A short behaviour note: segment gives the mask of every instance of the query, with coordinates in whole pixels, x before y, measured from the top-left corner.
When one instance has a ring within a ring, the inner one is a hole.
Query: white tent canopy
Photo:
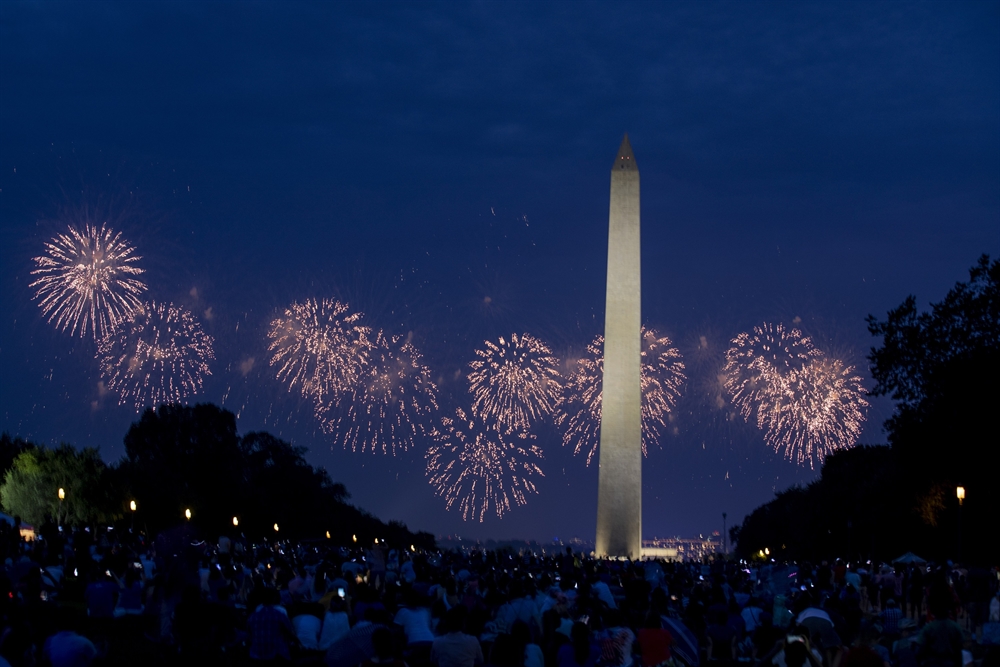
[[[921,558],[912,552],[908,552],[892,561],[895,564],[925,564],[927,561]]]

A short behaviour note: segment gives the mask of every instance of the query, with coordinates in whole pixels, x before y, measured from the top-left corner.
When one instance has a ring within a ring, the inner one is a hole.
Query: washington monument
[[[596,540],[597,556],[639,558],[641,554],[641,462],[641,294],[640,271],[640,205],[639,174],[632,149],[626,133],[612,169],[611,178],[601,423],[600,431],[598,510]]]

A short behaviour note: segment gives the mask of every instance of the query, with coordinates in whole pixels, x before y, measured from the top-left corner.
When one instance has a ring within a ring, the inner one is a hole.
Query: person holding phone
[[[771,665],[775,667],[823,667],[823,656],[811,645],[808,629],[801,627],[794,627],[789,630],[784,639],[777,642],[770,652],[762,658],[758,664],[762,666]]]
[[[348,605],[344,595],[333,596],[330,602],[329,610],[324,614],[322,626],[320,633],[319,646],[320,650],[327,650],[338,640],[345,636],[350,629],[350,623],[347,611]],[[344,588],[339,588],[338,593],[343,592]]]

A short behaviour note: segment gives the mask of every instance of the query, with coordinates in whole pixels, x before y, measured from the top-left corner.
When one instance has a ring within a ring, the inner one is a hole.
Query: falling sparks
[[[643,327],[641,334],[642,341],[641,362],[641,384],[642,452],[648,455],[648,442],[658,442],[680,395],[681,388],[686,380],[684,363],[679,352],[668,337],[659,337],[655,330]],[[603,336],[598,336],[586,347],[586,353],[577,363],[566,383],[557,421],[563,428],[563,446],[573,446],[575,455],[585,451],[588,467],[598,450],[602,397],[603,363]]]
[[[587,346],[585,355],[577,362],[575,370],[569,374],[564,389],[557,422],[564,427],[563,438],[563,445],[573,445],[575,455],[586,451],[586,464],[590,465],[598,444],[601,409],[603,366],[603,336],[599,336]]]
[[[361,313],[349,313],[348,305],[332,299],[308,299],[301,303],[292,303],[283,314],[272,321],[268,330],[270,361],[279,381],[286,383],[290,392],[299,391],[306,398],[314,400],[319,409],[336,403],[356,386],[366,363],[371,344],[368,338],[371,330],[360,325]]]
[[[87,224],[81,230],[69,225],[66,233],[60,234],[45,244],[45,254],[34,258],[35,268],[30,274],[38,277],[28,286],[36,290],[34,298],[49,322],[61,330],[84,337],[90,331],[96,341],[111,333],[141,307],[140,295],[147,290],[146,284],[137,278],[145,271],[134,264],[142,258],[133,254],[136,249],[105,225],[98,227]]]
[[[457,506],[464,520],[472,518],[482,522],[491,508],[501,520],[514,505],[525,505],[529,494],[538,493],[533,478],[544,475],[539,465],[543,457],[542,449],[531,442],[535,437],[525,433],[516,434],[506,433],[484,425],[472,415],[459,408],[454,417],[441,418],[442,428],[434,432],[435,442],[426,452],[426,474],[436,494],[444,498],[448,511]]]
[[[812,359],[823,354],[813,346],[811,339],[802,335],[801,331],[795,328],[787,329],[781,324],[764,323],[760,326],[754,326],[752,334],[744,331],[731,341],[731,346],[726,353],[726,364],[723,369],[725,388],[746,421],[755,420],[759,428],[765,428],[768,416],[766,411],[758,408],[771,397],[779,379],[790,371],[799,369]]]
[[[765,439],[788,459],[800,464],[808,462],[811,468],[822,464],[826,456],[835,451],[852,446],[860,436],[867,406],[861,377],[855,374],[855,368],[835,359],[815,358],[800,369],[791,371],[783,378],[770,402],[770,412]]]
[[[546,344],[528,333],[519,335],[511,334],[509,341],[500,336],[498,343],[485,340],[485,350],[476,350],[477,359],[468,364],[472,371],[468,376],[469,390],[473,397],[472,412],[478,418],[496,423],[505,431],[526,430],[542,418],[551,415],[560,398],[561,388],[559,362]]]
[[[436,385],[431,381],[431,371],[422,361],[422,356],[409,339],[398,336],[388,336],[379,331],[367,352],[364,364],[351,398],[344,401],[345,407],[339,411],[327,404],[321,405],[324,430],[355,451],[366,451],[396,454],[397,450],[407,451],[425,431],[424,421],[438,409]]]
[[[860,375],[855,375],[855,368],[837,359],[828,358],[797,330],[765,323],[749,333],[743,333],[736,337],[726,355],[727,361],[724,371],[726,388],[746,421],[754,421],[765,433],[765,441],[788,459],[800,464],[808,463],[812,469],[832,452],[853,446],[860,435],[868,404]]]
[[[212,337],[205,333],[190,312],[174,305],[154,302],[137,308],[132,318],[100,341],[98,351],[102,377],[108,389],[118,394],[120,406],[130,402],[138,409],[147,406],[179,402],[201,390],[204,377],[211,374],[208,364],[214,357]]]

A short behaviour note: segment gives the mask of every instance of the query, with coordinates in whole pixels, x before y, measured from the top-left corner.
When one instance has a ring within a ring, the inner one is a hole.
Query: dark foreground
[[[239,665],[284,664],[347,666],[389,664],[414,667],[659,667],[733,667],[741,664],[783,667],[952,667],[1000,664],[1000,604],[997,569],[911,564],[888,566],[834,562],[787,564],[722,560],[700,563],[598,561],[567,549],[543,556],[505,552],[412,552],[409,545],[334,546],[329,543],[251,543],[222,537],[210,544],[181,529],[149,543],[139,536],[81,531],[31,543],[20,542],[11,530],[3,535],[7,560],[3,578],[1,655],[10,665]]]

